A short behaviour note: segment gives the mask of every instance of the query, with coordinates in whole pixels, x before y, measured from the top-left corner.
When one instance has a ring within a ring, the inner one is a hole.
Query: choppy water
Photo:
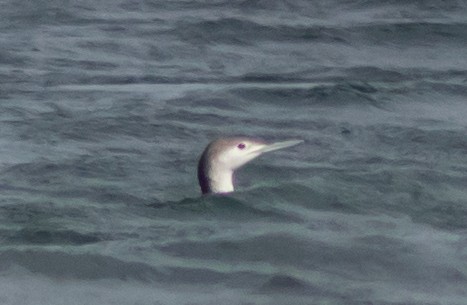
[[[0,304],[246,304],[467,304],[467,5],[465,1],[260,1],[3,1],[0,6]],[[268,140],[305,139],[305,144],[261,157],[238,172],[238,191],[228,196],[200,196],[195,174],[197,158],[208,142],[221,135],[250,135]]]

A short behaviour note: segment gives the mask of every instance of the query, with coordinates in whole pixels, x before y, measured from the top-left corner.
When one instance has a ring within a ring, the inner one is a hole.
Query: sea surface
[[[139,0],[95,1],[6,0],[0,2],[0,305],[41,305],[128,305],[216,305],[223,304],[260,305],[361,305],[467,305],[467,1],[266,0],[160,1]],[[273,141],[303,139],[305,143],[259,157],[236,172],[236,193],[201,196],[196,177],[197,160],[206,145],[216,137],[242,135]]]

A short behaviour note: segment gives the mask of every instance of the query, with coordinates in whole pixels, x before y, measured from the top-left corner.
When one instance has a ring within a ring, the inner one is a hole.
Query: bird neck
[[[222,169],[218,169],[214,168],[212,168],[209,176],[209,181],[211,192],[216,193],[227,193],[232,192],[234,191],[233,180],[233,171],[229,170]]]
[[[203,194],[212,193],[228,193],[234,191],[233,180],[233,174],[234,170],[224,163],[212,158],[204,152],[199,161],[198,166],[198,178],[201,189]]]

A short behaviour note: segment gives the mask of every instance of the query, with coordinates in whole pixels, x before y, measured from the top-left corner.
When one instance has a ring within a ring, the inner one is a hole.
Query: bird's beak
[[[259,149],[258,151],[259,153],[263,153],[277,150],[285,148],[299,144],[305,142],[302,140],[289,140],[287,141],[277,142],[269,144],[266,144]]]

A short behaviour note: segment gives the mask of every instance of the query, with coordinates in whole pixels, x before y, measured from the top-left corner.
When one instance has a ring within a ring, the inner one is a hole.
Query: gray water
[[[246,304],[439,304],[466,305],[467,299],[467,5],[465,1],[299,1],[260,0],[220,1],[1,1],[0,7],[0,304]],[[262,156],[238,171],[236,193],[224,196],[201,196],[195,176],[198,157],[210,140],[228,135],[256,136],[271,141],[303,138],[304,144]]]

